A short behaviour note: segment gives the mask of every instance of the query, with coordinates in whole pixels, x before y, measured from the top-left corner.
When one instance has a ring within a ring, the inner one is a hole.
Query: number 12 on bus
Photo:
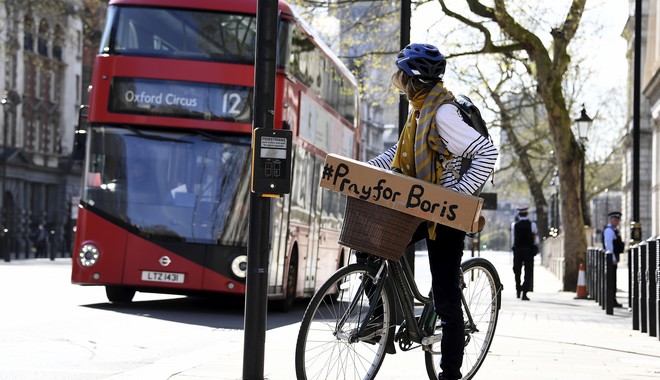
[[[257,0],[113,0],[109,2],[107,22],[95,60],[87,121],[77,132],[85,132],[83,186],[79,208],[71,281],[79,285],[104,285],[110,302],[131,302],[136,291],[182,294],[226,293],[244,295],[249,206]],[[345,202],[341,195],[318,187],[325,155],[332,152],[357,159],[360,137],[357,80],[330,50],[317,39],[286,3],[280,1],[274,128],[292,132],[291,193],[271,201],[269,299],[280,308],[287,311],[295,298],[311,296],[320,285],[348,259],[348,251],[337,243]]]

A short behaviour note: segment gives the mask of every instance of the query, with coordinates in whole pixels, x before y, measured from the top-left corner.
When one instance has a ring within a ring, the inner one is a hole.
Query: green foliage
[[[329,1],[295,0],[289,3],[294,5],[301,18],[309,22],[327,44],[331,46],[358,79],[362,98],[381,107],[395,105],[398,101],[398,95],[390,86],[390,74],[394,68],[392,63],[399,50],[399,6],[395,3],[380,1],[369,2],[359,1]],[[336,23],[336,28],[328,28],[328,24]]]

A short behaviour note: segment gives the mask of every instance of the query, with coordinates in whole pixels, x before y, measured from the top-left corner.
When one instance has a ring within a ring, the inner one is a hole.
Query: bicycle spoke
[[[466,324],[466,342],[461,370],[464,379],[470,379],[474,376],[484,360],[493,338],[499,310],[499,278],[495,269],[488,261],[482,258],[473,258],[465,261],[462,265],[465,286],[463,290],[464,302],[464,320]],[[430,379],[437,379],[437,375],[440,371],[440,342],[431,347],[434,353],[426,352],[427,372]]]
[[[371,282],[376,270],[364,264],[354,264],[341,269],[326,282],[312,299],[303,318],[296,348],[296,371],[299,379],[372,379],[379,369],[385,354],[385,344],[389,333],[390,309],[389,293],[382,291],[378,298],[378,306],[373,310],[380,310],[371,316],[371,320],[378,317],[383,328],[365,322],[370,306],[368,294],[372,294],[370,289],[382,289],[374,286]],[[366,323],[363,337],[357,337],[361,325]]]

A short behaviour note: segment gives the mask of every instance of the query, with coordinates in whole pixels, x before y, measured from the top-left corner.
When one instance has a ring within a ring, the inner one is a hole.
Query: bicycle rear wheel
[[[376,290],[373,281],[378,269],[365,264],[353,264],[339,270],[325,282],[310,301],[303,318],[297,340],[295,358],[297,380],[336,379],[374,379],[385,357],[387,343],[393,328],[394,298],[385,285],[378,298],[378,303],[371,318],[366,322],[365,333],[362,337],[357,336],[357,331],[365,321],[369,306],[369,296]]]
[[[462,379],[472,379],[485,359],[493,339],[497,323],[498,315],[501,304],[501,283],[496,270],[490,262],[482,258],[471,258],[464,261],[461,265],[463,273],[464,288],[463,293],[468,310],[463,309],[463,316],[465,323],[465,347],[463,361],[461,369]],[[440,361],[441,357],[440,342],[433,345],[431,352],[426,351],[425,356],[427,372],[430,379],[435,380],[440,371]],[[468,311],[473,323],[471,325]],[[438,320],[438,331],[440,328]]]

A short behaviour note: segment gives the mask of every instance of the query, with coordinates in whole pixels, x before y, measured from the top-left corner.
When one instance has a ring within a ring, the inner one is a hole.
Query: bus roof
[[[109,5],[116,5],[158,6],[185,9],[197,9],[217,11],[226,11],[251,14],[256,14],[258,0],[188,0],[184,1],[178,0],[110,0]],[[328,46],[320,39],[309,25],[297,15],[297,13],[284,1],[278,0],[280,12],[293,18],[311,37],[315,42],[327,55],[340,64],[338,68],[346,76],[352,81],[354,85],[357,85],[357,80],[351,72]]]

